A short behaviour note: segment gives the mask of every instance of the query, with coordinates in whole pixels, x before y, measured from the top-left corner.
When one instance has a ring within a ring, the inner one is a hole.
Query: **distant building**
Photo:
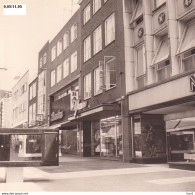
[[[11,120],[10,122],[11,114],[11,92],[7,91],[4,92],[4,97],[3,95],[0,99],[0,127],[5,128],[11,127]]]
[[[28,97],[29,91],[28,93],[29,79],[29,72],[27,71],[20,79],[17,83],[12,89],[12,98],[11,102],[12,114],[12,122],[11,127],[16,128],[16,127],[20,128],[24,127],[27,128],[28,126]]]

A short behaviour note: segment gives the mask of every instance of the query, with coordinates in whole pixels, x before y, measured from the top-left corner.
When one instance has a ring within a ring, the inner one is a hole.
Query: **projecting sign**
[[[78,104],[78,91],[71,91],[70,104],[70,110],[76,110],[76,108]]]

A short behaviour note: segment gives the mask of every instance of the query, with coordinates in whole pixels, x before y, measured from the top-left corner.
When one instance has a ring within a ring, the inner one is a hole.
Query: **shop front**
[[[194,110],[195,100],[193,83],[191,83],[191,76],[184,76],[177,79],[149,88],[129,96],[129,115],[131,119],[131,131],[133,135],[132,140],[132,148],[133,158],[135,162],[149,162],[153,163],[158,162],[167,162],[173,166],[173,164],[179,164],[194,163],[195,161],[195,142],[194,138],[195,128],[195,112]],[[174,94],[172,91],[174,88]]]
[[[87,109],[82,107],[82,109],[75,111],[78,113],[70,117],[68,121],[77,121],[78,125],[77,139],[78,145],[77,150],[79,150],[80,155],[84,157],[91,157],[112,158],[117,159],[122,158],[122,130],[121,119],[120,114],[120,106],[116,105],[102,105],[92,109]]]

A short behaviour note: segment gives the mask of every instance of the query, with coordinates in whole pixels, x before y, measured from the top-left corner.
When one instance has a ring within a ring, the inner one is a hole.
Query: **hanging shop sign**
[[[70,110],[74,111],[75,110],[76,110],[78,103],[78,91],[71,91],[71,93],[70,97],[71,95],[70,100]]]
[[[75,108],[74,118],[76,118],[78,114],[78,111],[82,109],[87,107],[88,102],[87,101],[83,101],[83,102],[77,104]]]
[[[36,117],[36,121],[39,122],[43,122],[44,119],[43,114],[37,114]]]
[[[63,118],[64,114],[63,115],[63,111],[58,111],[57,113],[53,112],[51,114],[51,120],[52,122]]]
[[[189,78],[190,84],[190,91],[194,92],[195,90],[195,78],[192,74]]]

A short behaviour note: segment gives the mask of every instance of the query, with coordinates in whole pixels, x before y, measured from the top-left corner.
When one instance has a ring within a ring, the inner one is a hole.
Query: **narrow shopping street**
[[[1,180],[0,187],[0,192],[14,192],[18,191],[27,192],[53,192],[51,191],[60,192],[80,192],[84,191],[101,192],[107,191],[114,192],[148,192],[146,191],[154,192],[186,192],[195,191],[195,175],[193,171],[180,170],[168,168],[168,164],[132,164],[115,161],[104,160],[96,158],[83,158],[71,156],[65,156],[60,158],[60,165],[55,167],[28,167],[24,168],[24,183],[4,183],[3,178],[4,168],[0,168],[0,176]]]

